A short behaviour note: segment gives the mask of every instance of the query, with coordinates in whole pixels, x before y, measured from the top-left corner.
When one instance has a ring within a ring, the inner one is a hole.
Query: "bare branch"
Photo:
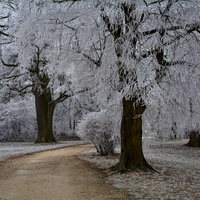
[[[4,59],[1,59],[2,64],[7,67],[15,67],[13,68],[18,67],[19,64],[12,64],[6,63],[2,60]]]
[[[73,95],[70,95],[65,92],[61,92],[58,98],[53,101],[55,104],[61,103],[62,102],[68,98],[72,96]]]
[[[6,19],[11,15],[5,15],[7,16],[2,16],[1,15],[0,20],[5,19]]]
[[[72,2],[74,3],[80,1],[82,0],[53,0],[53,3],[57,3],[61,4],[59,3]]]
[[[145,4],[147,6],[159,3],[166,1],[164,0],[159,0],[148,3],[146,2],[148,1],[144,0],[143,1]]]
[[[92,59],[93,58],[84,53],[82,53],[85,58],[86,58],[94,64],[99,67],[101,63],[100,60],[96,60]]]
[[[6,84],[7,87],[12,91],[18,92],[20,94],[25,94],[26,93],[26,89],[28,88],[32,88],[34,86],[31,84],[27,85],[23,87],[18,86],[20,87],[18,87],[9,85],[10,84]]]
[[[7,36],[11,36],[10,35],[2,31],[0,31],[0,35],[3,35],[9,37]]]
[[[21,76],[28,74],[30,72],[25,72],[25,73],[14,75],[5,77],[4,79],[13,79],[13,80]]]

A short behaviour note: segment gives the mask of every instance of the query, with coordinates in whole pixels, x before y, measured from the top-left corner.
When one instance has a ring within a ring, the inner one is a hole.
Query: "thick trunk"
[[[123,112],[121,126],[121,156],[119,162],[116,166],[113,167],[113,169],[119,171],[123,171],[139,169],[144,170],[149,169],[153,169],[147,162],[145,158],[144,157],[142,147],[142,115],[145,110],[145,107],[141,102],[134,106],[133,103],[134,105],[135,100],[127,100],[123,97]]]
[[[38,95],[40,94],[34,93],[35,98],[36,110],[37,123],[38,129],[38,133],[35,143],[43,143],[52,142],[56,142],[56,141],[53,134],[53,115],[55,107],[55,106],[54,102],[53,104],[51,98],[49,98],[44,94]]]
[[[185,145],[192,147],[200,147],[200,136],[199,132],[195,131],[192,131],[190,134],[190,138],[188,143]]]

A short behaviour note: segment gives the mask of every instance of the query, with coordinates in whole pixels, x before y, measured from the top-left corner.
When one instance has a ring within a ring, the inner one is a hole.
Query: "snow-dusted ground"
[[[85,144],[88,142],[80,141],[60,141],[56,143],[42,144],[36,144],[32,142],[0,142],[0,161],[6,160],[6,159],[19,156],[22,155],[31,153],[38,152],[46,150],[54,149],[71,146],[83,144]]]
[[[93,151],[88,152],[81,155],[81,158],[90,162],[97,166],[98,168],[105,169],[108,176],[108,182],[116,187],[128,192],[132,195],[134,199],[143,200],[149,199],[152,200],[200,200],[200,148],[192,148],[183,145],[187,143],[187,140],[181,140],[177,141],[165,141],[161,143],[153,142],[151,146],[145,146],[144,151],[145,156],[148,161],[154,168],[161,173],[149,172],[139,172],[141,171],[124,173],[123,174],[112,172],[108,168],[115,164],[116,164],[119,159],[119,156],[114,156],[100,157]]]

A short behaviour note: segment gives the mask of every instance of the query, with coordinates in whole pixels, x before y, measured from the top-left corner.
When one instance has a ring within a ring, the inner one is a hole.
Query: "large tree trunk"
[[[135,100],[127,100],[123,97],[123,112],[121,126],[121,156],[119,162],[116,166],[113,167],[114,170],[121,171],[133,170],[138,169],[143,170],[152,169],[153,171],[153,168],[149,165],[144,157],[142,147],[142,115],[145,110],[146,106],[142,104],[142,102],[139,103],[134,106],[134,104]]]
[[[195,131],[192,131],[190,134],[190,138],[188,143],[185,145],[192,147],[200,147],[200,136],[199,132]]]
[[[43,143],[52,142],[56,142],[56,141],[53,134],[53,115],[55,107],[55,103],[51,101],[53,100],[45,94],[42,94],[34,93],[35,98],[36,110],[37,123],[38,129],[38,133],[35,143]]]

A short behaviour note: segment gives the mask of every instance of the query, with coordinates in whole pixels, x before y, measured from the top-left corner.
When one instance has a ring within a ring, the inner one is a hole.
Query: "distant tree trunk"
[[[192,131],[190,134],[190,138],[188,143],[185,145],[192,147],[200,147],[200,135],[198,131]]]
[[[133,170],[137,169],[144,170],[150,169],[154,169],[149,165],[144,157],[142,147],[142,115],[145,110],[145,104],[144,106],[142,102],[140,102],[134,106],[134,104],[135,100],[127,100],[123,97],[123,112],[121,126],[121,156],[119,162],[116,166],[113,167],[114,170],[121,171]]]
[[[41,143],[56,142],[56,141],[53,134],[53,115],[55,108],[56,104],[52,101],[51,97],[44,93],[43,94],[39,94],[36,92],[34,92],[36,108],[36,115],[37,119],[38,133],[35,143]]]

